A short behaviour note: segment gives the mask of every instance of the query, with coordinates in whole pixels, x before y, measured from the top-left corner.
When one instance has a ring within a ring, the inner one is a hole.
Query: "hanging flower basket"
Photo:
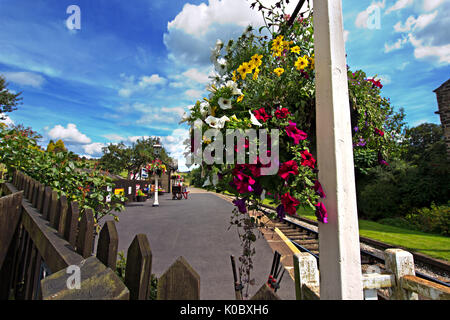
[[[155,160],[153,160],[151,164],[148,164],[146,168],[148,173],[156,174],[159,176],[165,173],[167,169],[166,166],[161,160],[157,159]]]

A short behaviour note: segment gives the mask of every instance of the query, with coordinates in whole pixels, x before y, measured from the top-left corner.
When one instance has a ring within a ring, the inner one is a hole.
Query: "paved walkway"
[[[147,235],[153,255],[152,271],[158,278],[179,256],[183,256],[200,275],[201,295],[201,300],[210,299],[235,299],[234,292],[230,255],[234,254],[238,266],[238,257],[242,251],[235,227],[228,230],[230,218],[234,207],[231,203],[213,194],[196,189],[191,189],[188,200],[171,200],[171,195],[164,195],[159,197],[160,207],[152,207],[153,199],[149,199],[144,203],[132,203],[126,206],[126,210],[119,214],[120,221],[116,224],[119,235],[119,251],[126,251],[136,234],[143,233]],[[249,294],[253,295],[267,279],[273,259],[273,251],[265,239],[262,237],[256,241],[253,274],[256,281],[255,285],[250,287]],[[291,277],[285,272],[280,288],[277,292],[281,299],[295,299],[294,283]]]

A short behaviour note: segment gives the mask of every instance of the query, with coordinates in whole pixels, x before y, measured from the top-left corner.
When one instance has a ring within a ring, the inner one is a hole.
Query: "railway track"
[[[301,251],[310,253],[319,261],[319,233],[311,227],[308,227],[295,221],[295,218],[286,218],[281,221],[276,221],[272,220],[273,226],[277,228]],[[361,249],[361,257],[362,271],[366,272],[370,270],[374,270],[374,267],[378,268],[381,272],[385,270],[384,259],[380,256],[366,250]],[[437,283],[450,287],[450,283],[428,275],[416,270],[416,276]],[[433,265],[428,265],[428,268],[436,271],[442,274],[450,274],[450,269],[443,267],[438,268],[436,263]],[[429,261],[429,258],[424,261],[417,261],[418,257],[415,257],[415,262],[419,262],[423,265],[427,265]],[[267,215],[266,208],[261,211]],[[385,244],[385,248],[393,247]]]

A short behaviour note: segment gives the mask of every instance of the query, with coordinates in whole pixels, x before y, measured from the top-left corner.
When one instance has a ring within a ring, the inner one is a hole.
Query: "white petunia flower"
[[[231,88],[233,90],[232,93],[234,95],[242,95],[242,92],[238,87],[237,83],[231,80],[230,80],[226,82],[225,86]]]
[[[221,109],[226,110],[226,109],[230,109],[232,108],[231,99],[229,99],[221,97],[220,99],[219,97],[218,103]]]
[[[228,117],[224,116],[221,118],[217,118],[212,116],[208,116],[205,120],[206,123],[211,127],[217,129],[222,129],[224,126],[226,121],[229,121]]]
[[[200,104],[200,111],[202,115],[202,116],[206,116],[206,115],[208,112],[210,108],[210,104],[206,101],[202,101]]]
[[[251,123],[254,125],[258,126],[262,126],[262,125],[256,118],[253,113],[249,110],[249,111],[251,118]]]

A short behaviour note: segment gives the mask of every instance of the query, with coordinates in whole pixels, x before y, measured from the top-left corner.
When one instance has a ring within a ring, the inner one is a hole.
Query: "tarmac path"
[[[230,255],[234,255],[236,259],[236,265],[239,266],[238,258],[242,251],[235,225],[228,230],[230,219],[234,205],[228,201],[217,196],[213,193],[191,188],[188,199],[172,200],[170,195],[166,194],[159,197],[159,207],[152,207],[153,198],[143,203],[131,203],[125,206],[125,210],[118,215],[120,220],[116,225],[119,236],[119,251],[126,251],[136,234],[143,233],[147,235],[152,252],[152,271],[158,278],[180,256],[184,257],[200,276],[200,294],[202,300],[235,300],[234,284],[230,259]],[[267,281],[273,258],[273,250],[264,237],[260,237],[255,244],[256,252],[252,274],[256,282],[254,286],[250,286],[249,292],[250,298]],[[281,282],[281,288],[276,292],[282,300],[295,299],[294,283],[287,271]]]

